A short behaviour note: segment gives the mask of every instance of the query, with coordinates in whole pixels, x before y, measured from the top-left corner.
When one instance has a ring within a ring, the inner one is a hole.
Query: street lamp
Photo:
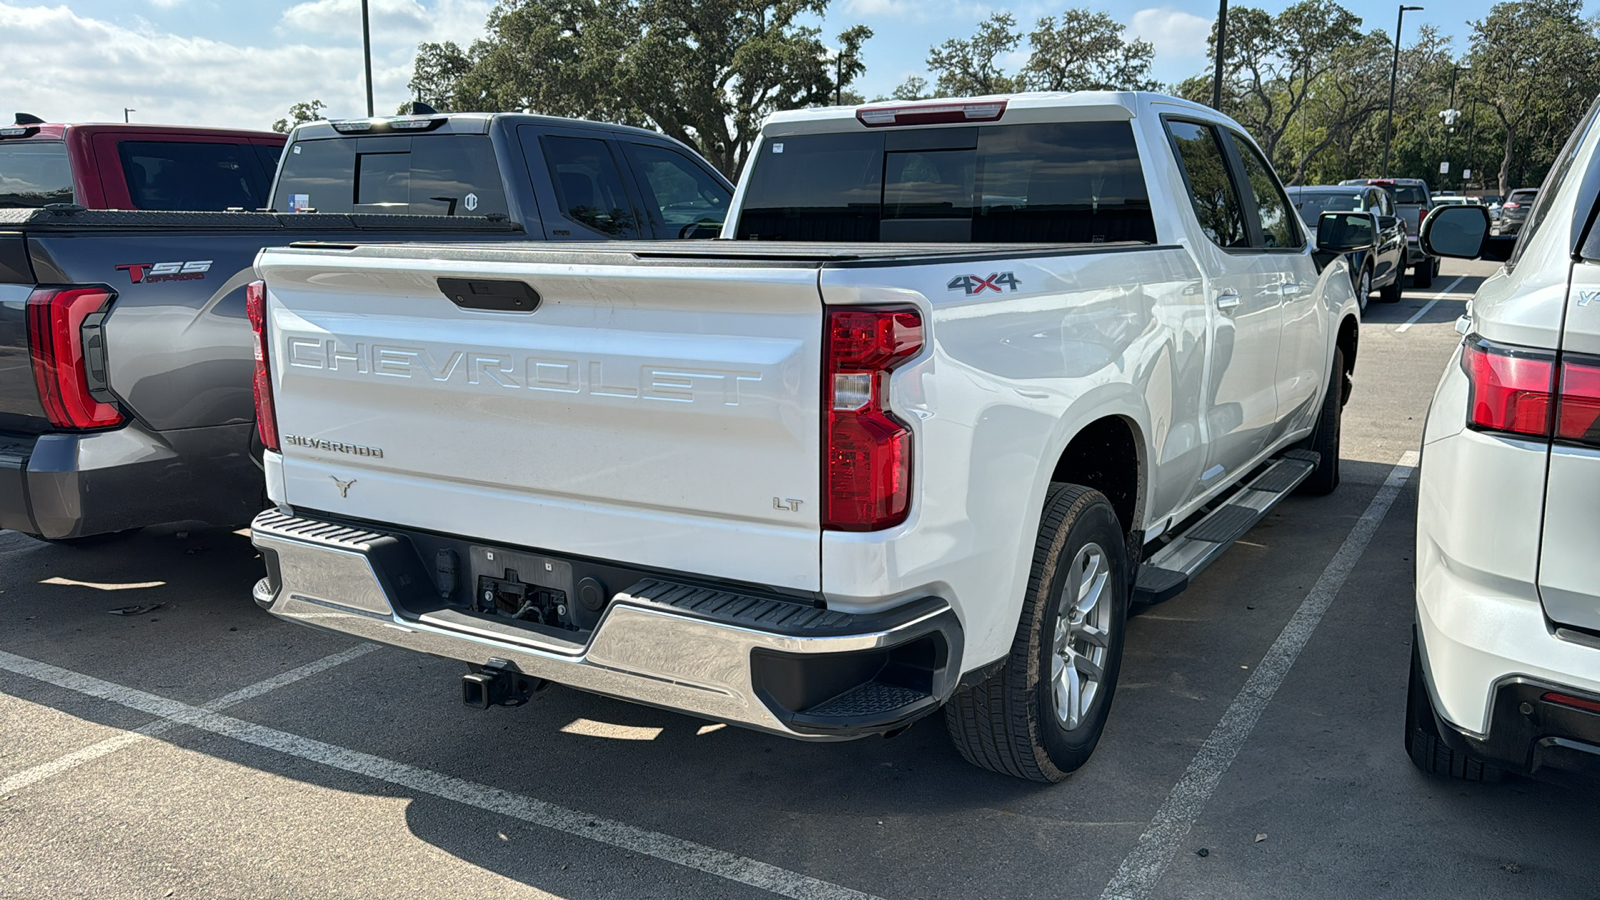
[[[1405,11],[1421,11],[1424,7],[1400,5],[1398,15],[1391,72],[1391,89],[1388,107],[1385,142],[1382,166],[1382,176],[1387,178],[1389,174],[1390,149],[1393,132],[1393,117],[1397,80],[1398,58],[1400,47],[1400,37]]]
[[[1219,0],[1219,12],[1216,29],[1216,43],[1214,51],[1215,58],[1213,92],[1212,97],[1212,107],[1220,112],[1222,108],[1222,88],[1225,47],[1227,11],[1227,0]]]
[[[137,111],[136,109],[128,108],[124,108],[124,113],[125,123],[130,123],[130,116],[131,112]]]
[[[1451,137],[1456,130],[1456,123],[1462,117],[1462,112],[1455,107],[1456,86],[1459,73],[1464,67],[1457,65],[1453,65],[1450,98],[1449,106],[1438,114],[1446,127],[1446,134],[1444,158],[1441,175],[1449,175]],[[1441,187],[1446,182],[1442,180]],[[1463,184],[1463,193],[1465,189]]]

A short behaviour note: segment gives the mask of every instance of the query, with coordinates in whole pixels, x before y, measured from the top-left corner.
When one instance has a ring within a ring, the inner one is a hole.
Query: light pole
[[[1212,97],[1212,105],[1214,109],[1220,112],[1222,108],[1222,87],[1225,52],[1227,8],[1227,0],[1219,0],[1219,12],[1216,29],[1216,36],[1214,78]]]
[[[369,0],[362,0],[361,4],[366,84],[366,98],[367,114],[370,119],[375,115],[374,109],[372,75],[371,49],[369,15]]]
[[[1400,5],[1398,15],[1391,72],[1391,88],[1387,115],[1386,134],[1382,164],[1382,176],[1387,178],[1389,174],[1390,149],[1393,135],[1393,118],[1397,81],[1398,58],[1400,46],[1400,37],[1405,11],[1420,11],[1424,7]]]
[[[124,114],[125,124],[130,122],[130,116],[131,112],[137,111],[136,109],[128,108],[124,108]]]
[[[1470,171],[1471,161],[1475,158],[1476,122],[1475,115],[1477,98],[1475,94],[1471,99],[1469,106],[1470,110],[1468,121],[1469,134],[1468,139],[1469,143],[1466,163],[1463,167],[1462,190],[1464,194],[1469,188],[1466,173]],[[1480,176],[1480,185],[1484,184],[1484,179]]]
[[[1450,149],[1451,137],[1456,129],[1456,124],[1462,113],[1454,107],[1454,103],[1456,92],[1457,77],[1462,67],[1458,65],[1453,65],[1450,98],[1447,108],[1439,113],[1441,119],[1446,127],[1446,136],[1444,158],[1445,166],[1447,170],[1450,162]],[[1447,176],[1448,171],[1440,173]],[[1441,187],[1446,182],[1441,181]]]

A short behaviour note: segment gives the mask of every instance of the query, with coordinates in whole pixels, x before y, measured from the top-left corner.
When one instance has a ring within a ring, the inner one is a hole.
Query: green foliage
[[[860,25],[841,33],[831,57],[818,29],[798,22],[826,11],[825,0],[503,0],[491,11],[486,36],[464,52],[450,44],[421,46],[411,84],[418,97],[440,109],[494,111],[519,110],[653,127],[696,148],[728,176],[737,176],[758,133],[761,120],[775,110],[830,103],[864,72],[861,48],[872,32]]]
[[[1013,16],[1008,13],[995,13],[979,25],[978,31],[969,39],[950,38],[938,47],[931,48],[926,63],[929,69],[937,74],[936,92],[941,96],[972,96],[1015,92],[1023,89],[1023,79],[1019,76],[1008,76],[1001,70],[999,59],[1016,49],[1022,38]]]
[[[314,99],[307,102],[294,103],[290,108],[288,117],[276,120],[272,126],[272,130],[281,133],[287,133],[293,126],[307,122],[321,120],[327,117],[321,114],[327,107],[321,100]]]
[[[930,50],[926,65],[937,75],[935,94],[942,96],[969,96],[1023,91],[1126,90],[1155,90],[1159,86],[1148,77],[1155,49],[1143,39],[1125,40],[1123,27],[1107,13],[1072,7],[1058,16],[1041,17],[1028,35],[1029,55],[1018,74],[1008,75],[1002,68],[1003,59],[1021,46],[1024,36],[1010,13],[993,13],[969,39],[950,39]],[[898,99],[918,99],[926,87],[926,81],[916,77],[917,87],[910,80],[895,92]],[[902,92],[919,96],[899,97]]]

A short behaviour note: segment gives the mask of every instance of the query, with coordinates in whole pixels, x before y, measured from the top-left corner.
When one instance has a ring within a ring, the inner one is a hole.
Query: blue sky
[[[123,107],[132,107],[134,121],[266,127],[297,100],[324,99],[334,117],[364,114],[358,0],[0,0],[0,26],[6,63],[0,70],[0,97],[9,102],[0,115],[23,109],[53,121],[121,120]],[[834,0],[823,26],[828,37],[859,21],[873,27],[877,36],[866,45],[867,76],[858,86],[868,97],[887,93],[909,75],[924,74],[927,49],[952,36],[965,36],[992,11],[1009,10],[1023,27],[1072,3],[989,4],[964,0]],[[451,39],[466,43],[479,34],[492,0],[372,0],[376,105],[382,114],[406,99],[412,57],[418,41]],[[1089,0],[1081,5],[1107,12],[1156,46],[1155,78],[1172,83],[1205,69],[1205,42],[1217,10],[1215,0]],[[1407,38],[1422,24],[1434,24],[1464,53],[1471,20],[1487,14],[1492,0],[1421,0],[1430,9],[1406,14]],[[1364,28],[1393,29],[1396,4],[1374,0],[1345,0],[1345,6],[1364,19]],[[1264,0],[1255,4],[1274,13],[1289,4],[1286,0]]]

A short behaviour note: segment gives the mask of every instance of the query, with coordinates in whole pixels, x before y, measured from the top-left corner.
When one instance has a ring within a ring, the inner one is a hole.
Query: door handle
[[[1219,310],[1225,313],[1230,313],[1241,305],[1242,301],[1238,292],[1231,290],[1225,290],[1216,297],[1216,305]]]
[[[1292,296],[1299,293],[1302,286],[1298,283],[1285,283],[1281,285],[1281,293],[1286,296]]]

